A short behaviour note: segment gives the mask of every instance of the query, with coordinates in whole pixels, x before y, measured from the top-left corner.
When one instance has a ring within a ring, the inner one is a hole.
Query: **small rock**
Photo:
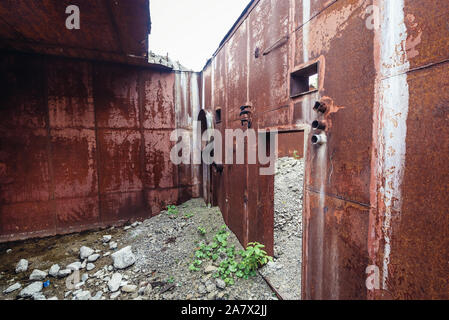
[[[57,278],[62,278],[66,277],[72,273],[72,270],[70,269],[62,269],[64,270],[60,270],[57,275],[59,277]]]
[[[81,260],[83,260],[87,258],[94,253],[94,250],[88,247],[84,246],[83,245],[80,249],[80,256]]]
[[[46,278],[47,274],[46,272],[36,269],[34,269],[29,278],[30,280],[37,281],[44,280]]]
[[[87,300],[91,299],[91,293],[88,291],[82,291],[78,293],[77,293],[75,297],[74,296],[74,300]]]
[[[55,301],[60,300],[55,296],[52,297],[46,300],[48,300]]]
[[[206,287],[207,292],[209,292],[209,293],[214,291],[216,290],[216,286],[215,283],[210,280],[208,280],[205,285]]]
[[[106,252],[103,256],[104,257],[106,257],[110,255],[111,253],[110,252]]]
[[[117,298],[121,293],[122,292],[118,291],[110,295],[110,299],[113,300]]]
[[[104,235],[102,239],[103,243],[108,243],[112,238],[112,236],[110,235]]]
[[[60,270],[60,266],[57,264],[53,264],[55,265],[52,265],[49,271],[49,275],[53,277],[57,277]]]
[[[7,249],[6,252],[8,254],[12,252],[12,249]]]
[[[124,229],[126,231],[132,228],[130,227],[132,226],[125,226]]]
[[[77,261],[79,262],[70,263],[72,264],[67,265],[66,269],[72,270],[73,271],[77,271],[81,269],[81,264],[82,266],[81,262]]]
[[[217,267],[213,266],[214,265],[210,265],[206,267],[204,271],[204,273],[208,274],[211,273],[215,272],[217,271]]]
[[[109,245],[109,249],[112,250],[113,250],[117,249],[118,245],[117,242],[111,242]]]
[[[46,297],[40,292],[38,292],[34,294],[33,293],[32,298],[34,300],[46,300]]]
[[[216,278],[216,286],[220,289],[222,290],[226,288],[226,284],[224,280],[223,282],[223,280],[218,278],[217,280]]]
[[[17,290],[21,288],[22,287],[20,283],[15,283],[15,284],[9,287],[5,290],[3,292],[4,294],[8,294]]]
[[[43,287],[43,282],[33,282],[33,283],[29,285],[20,291],[19,296],[20,297],[25,298],[29,298],[41,291],[42,291]]]
[[[15,270],[16,273],[26,272],[28,268],[28,261],[25,259],[21,259],[18,263]]]
[[[85,282],[89,279],[89,275],[86,273],[84,273],[81,280],[83,281],[81,282]]]
[[[150,296],[151,292],[152,294],[153,289],[151,284],[149,284],[145,287],[144,291],[144,295],[146,296]]]
[[[132,293],[136,292],[137,288],[137,286],[135,285],[126,285],[121,288],[122,291],[128,293]]]
[[[115,292],[118,290],[119,290],[122,278],[122,275],[119,273],[114,273],[112,277],[108,282],[108,287],[111,292]]]
[[[132,252],[131,246],[128,246],[112,254],[111,257],[113,260],[113,264],[115,268],[120,269],[124,269],[134,264],[136,260],[135,256]]]
[[[198,293],[202,295],[206,294],[207,292],[207,290],[205,286],[201,284],[202,285],[199,285],[198,289]]]
[[[93,254],[89,256],[87,260],[89,262],[94,262],[99,259],[100,255],[98,254]]]
[[[96,266],[92,263],[88,263],[86,267],[86,270],[89,271],[93,270],[95,267]]]

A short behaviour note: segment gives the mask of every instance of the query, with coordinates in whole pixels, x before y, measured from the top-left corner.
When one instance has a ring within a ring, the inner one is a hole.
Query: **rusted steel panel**
[[[174,93],[173,88],[175,79],[173,74],[165,72],[166,73],[141,72],[143,77],[144,85],[143,116],[143,125],[144,129],[154,130],[159,129],[175,129],[175,122]]]
[[[304,299],[365,299],[366,295],[365,278],[366,280],[365,270],[369,262],[368,258],[366,230],[368,229],[369,215],[369,208],[314,192],[305,190],[305,204],[311,210],[306,210],[303,217],[305,229],[303,255],[307,262],[303,264],[304,275],[303,280],[304,295]]]
[[[140,128],[137,84],[138,80],[138,74],[136,69],[120,65],[100,64],[95,67],[93,80],[96,118],[98,128],[108,128],[121,129],[125,128],[132,129]]]
[[[146,209],[144,195],[142,191],[131,191],[127,192],[105,193],[100,195],[100,218],[103,223],[110,224],[118,222],[123,222],[149,216],[148,210]]]
[[[98,140],[99,164],[100,178],[99,185],[100,193],[121,192],[127,192],[142,190],[141,170],[141,144],[142,144],[140,132],[132,130],[118,130],[98,129]]]
[[[20,0],[5,0],[0,5],[0,14],[4,28],[0,28],[0,47],[34,53],[39,53],[79,58],[97,59],[105,61],[124,62],[133,61],[138,64],[147,65],[146,59],[148,35],[150,30],[149,0],[135,0],[131,1],[123,0],[112,1],[106,0],[79,0],[75,2],[66,0],[38,0],[34,1]],[[70,16],[64,12],[69,5],[78,5],[80,12],[80,30],[70,30],[66,28],[66,19]]]
[[[145,173],[144,180],[146,188],[154,189],[163,188],[169,188],[176,187],[178,182],[176,178],[177,176],[177,169],[170,159],[170,152],[174,143],[170,142],[170,131],[145,131]],[[189,185],[192,180],[188,180],[184,182]]]
[[[449,60],[449,28],[448,24],[449,8],[449,3],[446,1],[437,1],[425,0],[417,2],[410,0],[404,0],[404,8],[405,24],[407,28],[407,39],[404,45],[407,54],[407,58],[410,62],[410,69],[421,67],[440,62]]]
[[[46,129],[7,129],[1,128],[0,143],[1,148],[0,155],[0,162],[2,169],[2,174],[0,179],[1,185],[0,204],[6,204],[23,203],[40,201],[45,202],[50,200],[51,192],[50,193],[51,185],[49,169],[49,161],[47,155],[48,138]]]
[[[55,234],[55,213],[53,205],[50,201],[32,201],[28,202],[7,204],[2,204],[0,207],[0,241],[4,242],[33,237],[37,237],[53,235]]]
[[[178,173],[168,158],[171,144],[169,140],[170,129],[175,128],[174,117],[174,74],[127,66],[51,57],[36,56],[13,53],[1,55],[0,64],[2,72],[0,77],[2,94],[0,129],[0,204],[1,218],[0,241],[5,241],[79,231],[118,223],[159,213],[162,203],[178,203],[192,197],[192,170],[187,168],[183,182],[185,186],[178,190]]]
[[[70,60],[62,58],[45,58],[47,69],[48,85],[48,102],[50,126],[52,129],[73,128],[95,129],[95,117],[93,96],[92,83],[92,65],[86,61]]]
[[[258,114],[264,112],[288,103],[288,46],[285,42],[284,38],[289,35],[288,23],[289,21],[289,1],[285,1],[275,2],[267,0],[262,0],[254,9],[249,16],[248,20],[250,36],[249,55],[250,59],[249,71],[249,100],[257,109]],[[258,58],[254,57],[257,48],[260,53]]]
[[[56,216],[56,234],[64,234],[79,231],[92,229],[103,224],[100,220],[99,203],[98,195],[86,197],[74,198],[58,199],[54,200]]]
[[[31,59],[31,56],[24,54],[10,54],[4,53],[0,55],[1,59],[0,85],[1,113],[2,111],[1,123],[3,128],[45,128],[47,125],[47,113],[45,103],[44,86],[45,72],[42,58],[37,58]]]
[[[448,128],[449,120],[449,90],[435,90],[435,83],[440,88],[449,88],[448,76],[449,64],[446,63],[435,67],[410,73],[407,80],[410,94],[410,104],[407,122],[406,152],[404,174],[402,182],[402,199],[398,199],[403,205],[392,213],[391,226],[391,252],[389,256],[387,285],[388,291],[379,292],[377,298],[400,299],[449,299],[449,272],[448,265],[449,251],[448,242],[449,237],[448,192],[449,171],[445,155],[449,154]],[[378,266],[382,263],[384,257],[380,256]]]

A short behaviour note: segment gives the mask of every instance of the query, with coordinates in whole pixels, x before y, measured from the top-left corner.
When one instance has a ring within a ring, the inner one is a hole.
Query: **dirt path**
[[[165,212],[138,225],[92,232],[0,245],[0,299],[16,299],[22,289],[33,282],[28,279],[34,268],[47,272],[56,263],[63,269],[71,263],[80,262],[79,249],[83,246],[88,247],[101,256],[93,262],[94,268],[88,272],[85,267],[80,270],[80,278],[85,280],[76,288],[68,289],[66,285],[67,278],[56,278],[48,275],[41,282],[50,281],[49,286],[44,288],[34,298],[83,299],[134,299],[143,300],[162,299],[166,300],[203,299],[239,299],[257,300],[276,299],[271,290],[260,275],[246,280],[237,278],[233,286],[226,285],[214,278],[211,273],[205,273],[206,268],[213,270],[218,265],[213,266],[205,262],[200,271],[189,271],[189,266],[192,262],[195,248],[202,242],[209,242],[224,223],[219,208],[208,208],[201,199],[195,199],[177,207],[171,215]],[[135,257],[135,264],[121,271],[113,267],[111,254],[127,246],[131,246]],[[29,262],[28,271],[16,274],[15,269],[19,259],[27,259]],[[8,294],[2,293],[5,289],[19,282],[22,287]],[[231,233],[228,240],[230,245],[234,244],[238,251],[241,247],[235,236]],[[118,277],[120,289],[112,292],[109,285]],[[201,235],[198,231],[198,227],[204,227],[207,234]],[[112,238],[108,243],[104,243],[103,238],[110,234]],[[113,242],[117,242],[117,250],[109,249]]]

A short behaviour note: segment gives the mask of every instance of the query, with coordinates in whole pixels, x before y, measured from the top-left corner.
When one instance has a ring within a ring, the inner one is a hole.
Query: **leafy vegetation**
[[[205,233],[207,233],[205,228],[200,226],[197,230],[198,230],[199,234],[203,236],[207,234]]]
[[[184,215],[184,219],[188,220],[189,219],[195,215],[193,213],[189,213]]]
[[[293,155],[296,160],[297,160],[301,159],[300,155],[299,155],[297,150],[294,150]]]
[[[235,282],[235,277],[246,279],[257,275],[257,269],[272,260],[272,257],[268,256],[265,250],[262,249],[266,246],[257,242],[253,242],[248,244],[247,248],[236,253],[235,245],[228,246],[228,238],[230,234],[224,224],[214,237],[211,243],[207,245],[203,242],[199,244],[194,253],[194,260],[189,266],[189,271],[199,271],[205,260],[215,261],[222,258],[217,271],[213,276],[216,278],[220,277],[227,284],[232,286]]]
[[[174,205],[171,205],[167,206],[167,214],[170,216],[177,216],[178,214],[178,208]]]

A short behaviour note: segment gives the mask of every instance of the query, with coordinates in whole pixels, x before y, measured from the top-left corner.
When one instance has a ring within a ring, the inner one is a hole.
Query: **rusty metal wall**
[[[253,105],[254,127],[258,129],[276,129],[281,131],[304,130],[306,166],[305,185],[303,260],[303,299],[448,298],[449,224],[447,213],[449,201],[447,197],[448,181],[447,151],[449,142],[447,128],[447,87],[449,33],[445,19],[448,15],[448,3],[429,1],[295,0],[285,1],[254,0],[203,70],[203,108],[213,113],[218,106],[223,110],[220,129],[241,127],[237,120],[240,105]],[[256,166],[225,166],[224,173],[217,184],[218,202],[226,221],[243,244],[255,240],[265,243],[271,253],[273,232],[273,176],[259,176]],[[315,62],[319,62],[319,90],[290,99],[290,73]],[[312,145],[310,139],[315,132],[310,125],[315,118],[326,122],[327,145],[322,146]],[[371,290],[366,285],[368,265],[379,269],[379,289]],[[312,110],[316,101],[324,102],[328,108],[323,116]],[[380,26],[376,25],[378,11]]]
[[[170,132],[177,127],[176,118],[187,111],[175,112],[175,77],[174,73],[116,64],[16,53],[1,53],[0,61],[0,241],[4,241],[66,233],[117,224],[158,214],[167,204],[178,203],[191,198],[193,186],[190,172],[185,176],[170,160]]]

